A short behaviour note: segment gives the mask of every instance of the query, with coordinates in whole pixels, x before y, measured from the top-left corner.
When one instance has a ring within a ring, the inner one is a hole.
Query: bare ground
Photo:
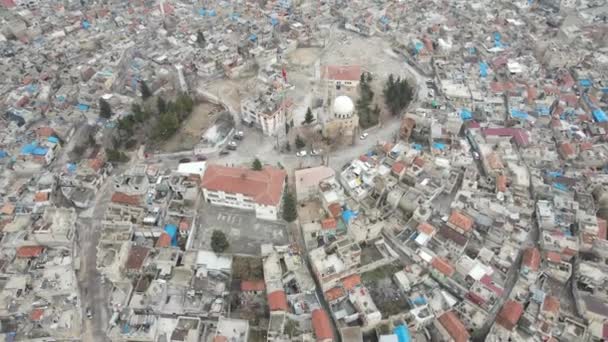
[[[192,113],[182,125],[176,134],[164,143],[161,149],[164,152],[177,152],[192,149],[200,140],[203,133],[213,122],[217,113],[221,112],[222,107],[206,102],[195,105]]]

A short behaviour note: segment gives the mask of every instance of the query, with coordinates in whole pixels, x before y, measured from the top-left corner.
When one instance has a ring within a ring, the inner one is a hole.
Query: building
[[[324,136],[333,139],[344,137],[352,137],[356,132],[359,126],[359,118],[355,111],[355,107],[353,102],[350,97],[343,95],[336,97],[333,103],[332,112],[333,116],[324,124],[323,132]]]
[[[495,322],[504,328],[511,331],[517,326],[518,322],[522,315],[524,311],[523,304],[514,300],[507,300],[500,311]]]
[[[330,342],[334,340],[334,338],[329,317],[323,309],[318,308],[312,311],[312,325],[315,336],[317,342]]]
[[[358,65],[342,66],[331,65],[327,65],[323,67],[323,76],[326,81],[328,86],[333,88],[340,89],[341,87],[350,88],[352,89],[357,87],[359,83],[362,72],[362,68]]]
[[[294,102],[290,99],[286,99],[279,93],[271,89],[266,93],[262,93],[257,96],[248,98],[241,102],[241,114],[243,121],[261,128],[264,135],[273,136],[283,132],[285,128],[285,123],[291,121],[291,109]]]
[[[286,175],[285,171],[274,167],[266,166],[263,170],[257,171],[244,168],[225,167],[218,165],[208,165],[201,183],[205,200],[211,204],[255,211],[256,217],[261,219],[270,220],[277,220],[284,188]]]
[[[233,319],[231,318],[222,317],[218,320],[216,334],[213,341],[217,342],[224,341],[240,342],[244,342],[248,341],[249,331],[249,324],[247,320]]]
[[[465,342],[469,341],[469,334],[466,328],[462,322],[458,317],[453,311],[448,311],[441,315],[437,320],[439,324],[436,325],[443,338],[442,341],[455,342]]]
[[[305,201],[316,197],[320,191],[319,186],[322,181],[335,176],[335,171],[331,168],[324,166],[318,166],[320,167],[315,167],[298,170],[295,171],[296,197],[298,201]]]

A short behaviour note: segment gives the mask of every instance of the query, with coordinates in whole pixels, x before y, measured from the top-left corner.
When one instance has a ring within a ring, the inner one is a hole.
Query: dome
[[[347,96],[342,95],[344,96],[338,96],[334,101],[333,110],[335,115],[339,117],[351,116],[354,110],[354,105],[352,100]]]

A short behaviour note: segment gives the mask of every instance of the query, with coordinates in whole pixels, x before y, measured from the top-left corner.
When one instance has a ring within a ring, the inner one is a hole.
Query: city
[[[416,342],[519,341],[523,342],[608,341],[608,197],[608,0],[373,0],[0,0],[0,110],[0,302],[0,341],[279,342]]]

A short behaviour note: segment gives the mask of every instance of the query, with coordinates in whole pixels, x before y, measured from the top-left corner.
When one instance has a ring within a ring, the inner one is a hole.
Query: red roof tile
[[[546,253],[546,257],[547,261],[554,263],[560,263],[561,261],[561,256],[556,252],[555,252],[550,251]]]
[[[38,257],[44,251],[44,247],[42,246],[22,246],[17,249],[17,254],[16,254],[18,258],[29,258]]]
[[[98,171],[102,168],[105,163],[103,160],[99,158],[94,158],[96,159],[89,159],[88,163],[89,167],[93,170]]]
[[[343,289],[339,287],[335,287],[328,290],[325,293],[325,297],[327,301],[333,301],[337,299],[345,296],[345,293]]]
[[[129,252],[129,255],[126,264],[126,268],[130,270],[137,270],[141,268],[150,250],[149,248],[141,246],[132,246]]]
[[[44,313],[44,310],[40,308],[35,308],[37,309],[32,310],[30,314],[30,319],[33,321],[39,321],[41,320]]]
[[[0,209],[0,213],[7,215],[12,215],[14,212],[15,208],[16,208],[14,204],[7,202]]]
[[[185,231],[189,230],[190,226],[190,222],[184,219],[182,219],[179,223],[179,230],[181,231]]]
[[[574,156],[576,153],[574,146],[570,143],[568,142],[564,142],[560,144],[559,149],[563,157],[565,158]]]
[[[422,168],[425,164],[425,160],[419,157],[415,157],[413,161],[413,164],[417,166]]]
[[[50,192],[46,191],[48,192],[37,192],[34,196],[34,202],[45,202],[49,200],[49,198]]]
[[[480,283],[482,284],[488,289],[493,292],[498,296],[502,296],[504,292],[504,289],[495,284],[493,279],[490,275],[486,274],[480,279]]]
[[[165,232],[162,232],[160,236],[156,243],[156,247],[159,248],[169,247],[171,244],[171,236]]]
[[[462,322],[458,317],[453,311],[446,312],[438,318],[439,322],[453,339],[456,342],[467,342],[470,336],[466,328]]]
[[[394,163],[391,169],[393,173],[399,175],[405,169],[406,165],[401,161]]]
[[[424,223],[419,224],[417,228],[418,231],[427,235],[432,236],[436,230],[432,225],[426,222],[422,222]]]
[[[40,138],[47,138],[53,135],[55,132],[52,128],[45,126],[44,126],[36,129],[36,135]]]
[[[448,261],[443,259],[439,257],[434,257],[431,262],[431,266],[446,276],[450,277],[454,274],[455,270],[454,269]]]
[[[362,73],[361,67],[359,65],[341,66],[331,65],[327,65],[324,69],[324,78],[328,80],[345,81],[359,81]]]
[[[116,192],[112,195],[111,202],[114,203],[119,204],[136,206],[140,205],[140,197],[138,196],[132,195],[128,195],[124,193],[120,192]]]
[[[259,280],[255,281],[245,280],[246,281],[242,281],[240,287],[242,292],[258,291],[264,291],[265,289],[265,284],[263,280]]]
[[[544,300],[542,310],[546,312],[550,312],[555,314],[559,313],[560,307],[560,302],[558,298],[554,296],[546,296]]]
[[[449,218],[448,222],[466,232],[470,231],[472,229],[473,223],[473,219],[465,215],[458,211],[454,210],[451,214]]]
[[[235,194],[240,193],[252,198],[256,203],[264,205],[272,205],[276,206],[280,203],[285,181],[286,172],[280,169],[268,166],[264,167],[262,171],[256,171],[244,168],[235,168],[209,164],[202,179],[201,187],[208,190],[215,191],[221,191]]]
[[[286,296],[284,291],[282,290],[278,290],[268,294],[268,304],[271,312],[272,311],[287,311],[288,309],[288,305]]]
[[[345,289],[348,291],[352,290],[355,287],[361,284],[361,279],[360,275],[356,274],[353,274],[342,279],[342,283]]]
[[[507,186],[507,177],[504,175],[498,175],[496,181],[496,188],[498,192],[506,192]]]
[[[607,238],[608,226],[608,222],[605,220],[598,217],[597,220],[598,228],[598,238],[604,240],[608,239]]]
[[[326,229],[328,230],[332,229],[336,229],[337,225],[337,223],[336,219],[332,218],[326,218],[321,221],[321,223],[322,229]]]
[[[339,218],[342,213],[342,208],[339,203],[333,203],[328,206],[328,209],[332,217],[337,218]]]
[[[317,341],[322,341],[328,339],[334,339],[333,333],[327,313],[322,309],[316,309],[312,311],[312,324],[315,335]]]
[[[512,300],[508,300],[503,306],[497,317],[496,322],[508,330],[513,330],[517,324],[524,310],[523,305],[519,302]]]
[[[541,257],[538,248],[535,247],[531,247],[527,249],[524,252],[522,260],[522,264],[523,266],[527,266],[531,271],[536,271],[539,269],[541,261]]]

